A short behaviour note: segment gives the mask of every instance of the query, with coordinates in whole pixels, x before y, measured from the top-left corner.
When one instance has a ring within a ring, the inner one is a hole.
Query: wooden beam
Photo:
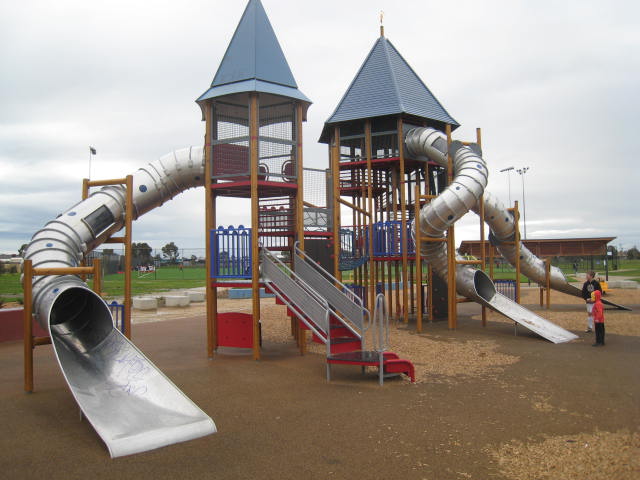
[[[98,296],[102,296],[102,276],[101,259],[97,258],[93,258],[93,290]]]
[[[365,119],[365,152],[367,168],[367,203],[366,208],[369,213],[369,224],[368,222],[369,232],[368,239],[369,253],[372,257],[373,253],[374,219],[373,198],[373,181],[372,158],[371,119]],[[369,289],[370,295],[368,296],[369,304],[369,310],[372,311],[375,303],[376,291],[376,263],[371,260],[369,271]]]
[[[340,244],[341,240],[340,235],[341,222],[339,181],[340,181],[339,157],[340,153],[340,129],[336,126],[333,130],[332,144],[329,146],[330,160],[331,164],[330,166],[332,185],[332,213],[333,217],[332,226],[334,234],[333,245],[333,258],[334,270],[336,277],[340,280],[343,278],[339,269],[339,264]]]
[[[102,243],[113,244],[118,243],[122,244],[126,242],[126,238],[124,237],[111,237],[107,239]]]
[[[119,185],[127,185],[127,177],[124,178],[113,179],[97,180],[87,180],[87,186],[90,187],[102,186]]]
[[[455,256],[455,228],[453,225],[447,230],[448,268],[448,303],[449,307],[448,312],[448,328],[453,329],[457,328],[457,305],[456,301],[457,293],[456,285]],[[450,185],[453,181],[453,157],[448,153],[448,161],[447,184]],[[446,124],[447,147],[447,151],[452,142],[451,133],[452,133],[451,124]]]
[[[419,224],[415,224],[418,228],[415,229],[415,263],[416,273],[415,277],[416,289],[416,332],[421,334],[422,330],[423,303],[422,286],[422,262],[421,247],[422,243],[421,234],[421,230]],[[419,220],[420,208],[419,202],[415,202],[415,207],[414,218]],[[414,196],[418,199],[420,191],[420,182],[416,181],[415,189],[416,195]]]
[[[33,268],[32,273],[35,276],[62,275],[69,275],[94,274],[94,267],[45,267],[43,268]]]
[[[204,171],[205,179],[205,245],[206,251],[205,255],[206,263],[205,267],[206,275],[206,320],[207,354],[208,358],[212,358],[217,347],[217,287],[212,286],[212,255],[211,232],[215,229],[216,213],[215,197],[212,187],[212,143],[215,139],[214,114],[214,105],[211,100],[204,109],[205,115],[205,133],[204,137],[205,159],[205,167]]]
[[[513,214],[514,212],[515,230],[515,238],[514,243],[516,251],[515,259],[516,259],[515,265],[516,271],[516,293],[516,302],[520,303],[521,288],[520,283],[520,249],[521,241],[519,225],[519,216],[518,203],[517,199],[514,203]]]
[[[123,318],[124,330],[124,335],[130,339],[132,334],[131,327],[132,299],[132,236],[133,214],[134,207],[133,204],[133,175],[128,175],[125,180],[126,188],[125,228],[124,245],[125,252],[124,279],[125,284],[124,289],[124,313]]]
[[[402,291],[403,313],[403,320],[406,325],[409,320],[409,310],[408,305],[409,301],[408,288],[409,290],[408,273],[409,266],[408,257],[407,221],[406,196],[407,196],[405,179],[406,173],[403,125],[402,117],[397,117],[398,142],[399,158],[399,174],[400,196],[400,211],[402,234],[402,281],[403,287]],[[420,317],[420,324],[415,327],[421,331],[422,325]],[[416,250],[416,259],[421,254]]]
[[[33,266],[31,260],[24,260],[23,267],[23,330],[24,360],[24,390],[27,392],[33,392],[33,344],[32,321],[33,314],[32,309],[32,296]]]
[[[363,209],[348,201],[341,198],[337,198],[338,202],[352,209],[361,213],[366,216],[370,217],[372,215]]]
[[[299,248],[305,252],[304,223],[304,182],[303,133],[302,126],[303,110],[301,102],[297,102],[295,106],[296,137],[296,142],[297,164],[296,168],[297,176],[297,189],[295,193],[296,205],[296,220],[297,240],[299,243]]]
[[[259,334],[260,308],[260,298],[259,267],[260,263],[259,254],[259,201],[258,178],[259,146],[259,110],[258,93],[252,91],[249,95],[250,107],[249,113],[250,117],[249,125],[250,129],[250,164],[251,194],[252,260],[252,305],[253,327],[253,356],[254,360],[259,360],[261,355],[260,348]]]

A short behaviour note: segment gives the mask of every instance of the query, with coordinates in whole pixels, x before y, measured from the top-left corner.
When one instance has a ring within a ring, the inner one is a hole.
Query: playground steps
[[[330,365],[335,364],[382,367],[379,372],[380,384],[384,376],[405,374],[415,381],[414,368],[410,361],[401,359],[393,352],[388,352],[383,348],[379,348],[375,351],[364,351],[365,317],[370,316],[362,302],[350,295],[337,288],[329,278],[319,271],[320,267],[302,257],[303,253],[296,249],[299,255],[295,255],[296,272],[292,271],[285,265],[275,259],[267,249],[263,248],[262,259],[262,272],[266,290],[276,295],[276,303],[287,307],[288,314],[297,320],[302,329],[311,330],[313,341],[327,346],[327,379],[330,380]]]
[[[413,365],[409,360],[401,359],[394,352],[358,351],[354,351],[334,354],[327,357],[327,365],[338,364],[360,366],[365,367],[367,366],[380,368],[382,363],[382,376],[386,377],[404,374],[410,378],[413,384],[415,381],[415,370]]]

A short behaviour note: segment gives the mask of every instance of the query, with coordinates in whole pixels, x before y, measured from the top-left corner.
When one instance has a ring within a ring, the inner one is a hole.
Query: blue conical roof
[[[321,141],[326,139],[327,127],[333,124],[355,120],[390,115],[407,114],[445,124],[451,124],[453,128],[460,126],[449,114],[404,59],[389,40],[382,35],[375,43],[353,81],[330,118],[326,121]]]
[[[195,101],[200,102],[204,100],[234,93],[255,91],[275,94],[300,100],[306,103],[312,103],[299,89],[262,4],[260,0],[250,0],[245,10],[209,89]]]

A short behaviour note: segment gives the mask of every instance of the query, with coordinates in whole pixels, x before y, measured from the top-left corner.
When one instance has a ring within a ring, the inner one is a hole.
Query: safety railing
[[[232,225],[227,228],[221,226],[210,232],[211,238],[211,258],[212,263],[211,274],[212,278],[252,278],[251,266],[252,262],[251,235],[251,228],[246,228],[241,225],[235,229]]]
[[[282,262],[266,248],[261,247],[261,273],[262,279],[275,295],[319,338],[325,342],[329,351],[330,308],[327,302],[314,292],[312,288],[304,283],[287,265]]]
[[[124,318],[124,304],[120,304],[114,300],[108,304],[114,323],[115,328],[119,330],[124,334],[125,333]]]
[[[516,301],[516,280],[510,280],[498,279],[493,281],[497,292],[501,294],[514,301]]]
[[[378,353],[379,361],[379,384],[382,385],[384,381],[384,353],[387,349],[389,344],[389,316],[385,296],[379,293],[376,297],[373,317],[372,322],[372,341],[374,350]]]
[[[294,267],[296,274],[301,276],[305,282],[313,287],[322,297],[326,299],[333,309],[342,315],[352,325],[346,325],[352,332],[362,337],[371,323],[370,313],[365,307],[361,298],[353,294],[352,290],[315,262],[303,251],[299,248],[299,244],[297,241],[294,246]]]
[[[270,288],[273,292],[316,336],[324,341],[327,349],[327,356],[331,355],[330,344],[330,319],[334,318],[356,335],[362,343],[363,336],[341,318],[341,317],[329,304],[327,300],[323,297],[300,276],[281,261],[267,249],[262,246],[261,251],[261,273],[262,279]]]

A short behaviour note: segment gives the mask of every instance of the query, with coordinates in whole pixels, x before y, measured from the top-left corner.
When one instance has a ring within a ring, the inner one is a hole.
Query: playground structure
[[[492,308],[552,341],[563,342],[576,337],[497,293],[492,280],[482,270],[486,263],[484,223],[491,225],[493,243],[518,271],[552,288],[577,295],[561,274],[520,247],[516,207],[510,212],[484,191],[489,173],[478,146],[451,141],[451,129],[458,126],[382,33],[360,71],[323,131],[321,140],[330,146],[330,167],[328,173],[303,167],[302,126],[311,101],[299,90],[260,1],[250,0],[209,89],[197,99],[205,124],[204,146],[177,150],[123,179],[92,182],[85,179],[83,200],[35,234],[25,253],[25,390],[33,391],[32,349],[48,341],[31,335],[32,313],[48,333],[62,371],[82,412],[105,442],[112,456],[126,455],[213,433],[216,425],[131,344],[131,222],[187,189],[204,186],[207,239],[207,354],[211,357],[224,348],[244,348],[260,359],[260,288],[273,293],[291,318],[292,333],[303,354],[310,330],[314,341],[326,345],[327,379],[333,363],[377,367],[381,384],[386,375],[405,374],[414,380],[413,365],[387,349],[389,311],[407,320],[414,309],[417,329],[422,329],[422,255],[428,261],[427,312],[432,319],[438,303],[451,328],[455,328],[458,293],[484,307]],[[99,265],[83,266],[83,257],[104,242],[125,244],[124,335],[114,327],[109,308],[100,296]],[[482,250],[480,261],[455,258],[454,223],[470,209],[479,212]],[[250,226],[217,227],[219,198],[244,198],[250,202]],[[249,285],[253,293],[251,314],[217,311],[217,289]],[[305,200],[306,177],[325,178],[329,178],[324,203]],[[352,209],[351,225],[342,227],[341,206]],[[87,288],[82,275],[94,275],[94,292]],[[353,284],[342,283],[343,271],[353,271]],[[378,98],[369,94],[374,81]],[[89,196],[89,187],[101,187]],[[124,228],[124,236],[114,236]]]

